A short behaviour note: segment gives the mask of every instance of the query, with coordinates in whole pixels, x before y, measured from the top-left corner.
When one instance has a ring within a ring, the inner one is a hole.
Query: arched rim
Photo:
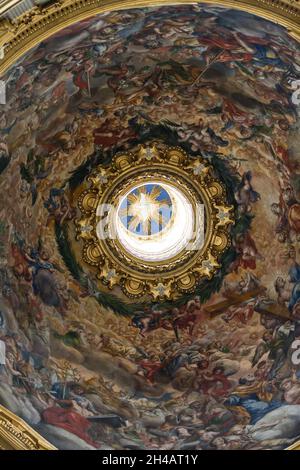
[[[17,20],[17,24],[13,25],[8,21],[0,22],[0,45],[4,46],[4,57],[0,62],[0,77],[4,74],[10,67],[28,51],[56,33],[71,25],[99,14],[119,10],[171,5],[207,4],[234,9],[247,12],[271,21],[285,27],[293,38],[300,41],[300,9],[291,4],[279,0],[275,3],[271,0],[218,0],[214,1],[208,0],[195,1],[189,0],[174,1],[170,0],[75,0],[62,0],[61,4],[55,4],[43,9],[35,7]]]

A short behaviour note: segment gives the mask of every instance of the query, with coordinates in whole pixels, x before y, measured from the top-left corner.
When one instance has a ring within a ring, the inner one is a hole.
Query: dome
[[[71,6],[65,0],[31,10],[19,17],[15,10],[2,10],[1,35],[0,148],[0,407],[24,421],[19,425],[37,432],[43,446],[61,449],[193,449],[281,449],[298,445],[300,407],[299,330],[300,280],[300,188],[299,85],[300,81],[299,8],[286,0],[286,12],[274,2],[238,2],[238,8],[230,8],[226,2],[191,4],[151,4],[103,6],[101,2],[73,2]]]

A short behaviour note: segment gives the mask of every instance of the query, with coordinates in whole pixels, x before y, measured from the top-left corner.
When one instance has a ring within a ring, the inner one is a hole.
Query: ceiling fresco
[[[4,76],[7,101],[0,109],[0,403],[22,418],[52,444],[61,449],[283,449],[300,439],[300,361],[297,351],[300,332],[300,196],[299,119],[300,47],[284,28],[244,12],[214,6],[188,5],[137,9],[105,13],[66,28],[27,53]],[[106,213],[96,214],[99,201],[116,205],[117,234],[126,233],[124,244],[102,243],[96,225]],[[199,217],[197,201],[206,206],[200,220],[204,238],[196,250],[185,253],[182,241],[192,219]],[[183,226],[182,237],[172,243]],[[163,243],[154,242],[162,235]],[[122,195],[117,205],[115,195]]]

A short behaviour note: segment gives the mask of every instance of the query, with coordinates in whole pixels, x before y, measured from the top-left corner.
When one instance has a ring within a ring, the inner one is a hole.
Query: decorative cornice
[[[56,450],[56,448],[48,442],[20,418],[0,405],[0,450]]]
[[[34,7],[16,19],[11,21],[6,18],[0,20],[0,45],[3,57],[0,61],[0,75],[6,70],[21,56],[30,49],[53,34],[74,23],[92,16],[96,14],[114,10],[166,5],[171,4],[196,4],[195,0],[182,0],[178,1],[170,0],[60,0],[44,7]],[[286,27],[292,37],[300,40],[300,7],[297,0],[217,0],[212,2],[208,0],[203,0],[198,3],[206,3],[244,10],[280,24]]]

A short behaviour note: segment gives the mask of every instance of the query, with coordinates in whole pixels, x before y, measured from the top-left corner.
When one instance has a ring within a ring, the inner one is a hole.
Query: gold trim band
[[[22,420],[13,413],[0,405],[0,450],[56,450],[56,448],[41,436]]]

